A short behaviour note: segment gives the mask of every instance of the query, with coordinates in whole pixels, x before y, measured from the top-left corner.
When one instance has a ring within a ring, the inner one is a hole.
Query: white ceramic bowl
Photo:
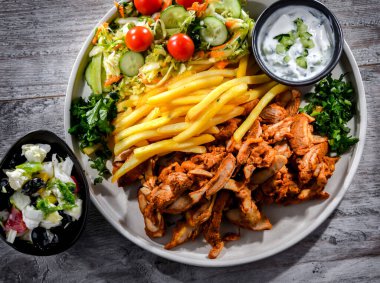
[[[165,250],[162,245],[170,240],[171,230],[164,239],[153,240],[145,235],[143,217],[138,208],[136,187],[131,187],[124,190],[107,181],[100,185],[90,187],[91,198],[94,204],[110,223],[126,238],[143,248],[155,254],[171,260],[192,265],[215,267],[238,265],[259,260],[278,253],[299,242],[325,221],[341,201],[349,186],[356,172],[364,146],[367,121],[367,113],[364,89],[359,70],[349,46],[345,43],[342,58],[333,72],[334,78],[348,71],[347,79],[352,82],[357,95],[357,114],[349,124],[353,134],[361,139],[352,150],[341,158],[337,164],[335,173],[328,183],[326,191],[330,194],[330,198],[324,201],[312,201],[298,205],[284,207],[280,206],[268,206],[264,210],[273,225],[273,230],[261,232],[254,232],[242,229],[241,239],[227,244],[218,258],[213,260],[207,258],[210,247],[205,241],[199,239],[184,244],[172,250]],[[82,163],[90,180],[96,174],[89,166],[87,157],[81,153],[77,142],[67,131],[70,126],[70,106],[73,98],[90,95],[90,90],[84,79],[84,71],[88,61],[88,57],[94,32],[91,32],[80,51],[75,63],[70,77],[66,95],[64,121],[67,142]],[[269,5],[275,1],[248,1],[248,8],[254,18]],[[98,23],[108,22],[116,17],[116,9],[112,8]],[[236,232],[236,227],[226,226],[227,230]],[[303,93],[311,89],[302,89]]]

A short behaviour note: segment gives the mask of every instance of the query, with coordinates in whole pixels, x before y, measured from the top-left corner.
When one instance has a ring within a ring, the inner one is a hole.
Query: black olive
[[[46,230],[45,228],[41,227],[37,227],[32,231],[31,235],[33,243],[41,250],[45,250],[59,243],[59,239],[58,235]]]
[[[62,216],[61,224],[62,222],[62,227],[65,227],[66,224],[69,223],[73,222],[73,220],[71,216],[65,213],[63,213],[65,212],[61,210],[57,212]]]
[[[10,187],[9,182],[7,178],[4,178],[0,180],[0,189],[1,193],[3,189],[4,188],[6,192],[6,194],[11,194],[13,193],[13,189]]]
[[[40,178],[33,178],[25,183],[22,189],[22,193],[23,193],[30,196],[31,195],[37,192],[39,189],[44,188],[46,187],[46,183]]]
[[[9,209],[11,208],[10,198],[11,194],[12,196],[13,190],[9,185],[9,183],[7,179],[5,178],[0,180],[0,210]],[[3,188],[5,189],[5,193],[3,192]]]

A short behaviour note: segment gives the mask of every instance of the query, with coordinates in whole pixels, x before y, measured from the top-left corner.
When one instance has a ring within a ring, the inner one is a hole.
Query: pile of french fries
[[[213,135],[219,132],[218,125],[242,114],[244,110],[243,104],[261,97],[260,101],[247,118],[234,134],[234,138],[238,143],[242,139],[262,110],[277,94],[286,91],[289,87],[274,82],[265,74],[256,74],[259,69],[256,65],[248,68],[250,58],[246,56],[241,59],[237,68],[216,69],[212,68],[196,73],[189,71],[171,80],[165,85],[149,90],[140,97],[133,97],[118,103],[118,114],[114,122],[115,129],[113,133],[114,141],[114,155],[116,156],[128,149],[134,147],[133,153],[113,175],[112,182],[116,181],[129,171],[155,155],[163,155],[176,151],[196,153],[206,153],[206,148],[202,145],[211,142],[215,139]],[[251,70],[250,74],[246,73]]]

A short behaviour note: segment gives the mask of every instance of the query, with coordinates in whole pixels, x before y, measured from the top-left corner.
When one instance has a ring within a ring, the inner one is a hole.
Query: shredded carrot
[[[218,50],[223,49],[229,44],[234,41],[234,40],[240,36],[240,32],[236,32],[230,40],[229,40],[225,43],[221,45],[213,47],[213,48],[210,49],[212,50]]]
[[[223,51],[210,51],[210,57],[214,58],[223,57],[225,54],[225,52]]]
[[[94,37],[92,41],[92,43],[94,46],[97,42],[99,37],[99,35],[103,29],[104,28],[108,28],[108,22],[107,24],[106,22],[101,25],[102,26],[97,27],[97,29]]]
[[[194,56],[194,58],[204,58],[206,54],[203,50],[200,50],[196,52]]]
[[[155,13],[153,16],[154,21],[156,21],[160,19],[160,13]]]
[[[229,63],[229,61],[225,60],[221,61],[220,61],[216,63],[215,62],[215,67],[219,69],[224,69]]]
[[[125,17],[124,8],[122,4],[121,6],[118,2],[114,1],[114,4],[118,11],[121,17],[123,18]]]
[[[229,20],[228,22],[227,20],[225,24],[228,29],[232,29],[230,28],[234,27],[232,26],[236,24],[237,20]]]
[[[172,5],[172,0],[163,0],[162,11],[166,9],[167,8]]]
[[[120,43],[121,44],[117,44],[114,48],[114,50],[116,50],[120,49],[123,45]]]
[[[118,76],[113,76],[108,79],[104,82],[104,86],[109,86],[116,82],[117,82],[124,76],[120,75]]]
[[[209,4],[210,0],[205,0],[204,3],[194,2],[193,3],[191,7],[187,8],[187,10],[192,10],[196,12],[197,17],[202,17],[204,14]]]

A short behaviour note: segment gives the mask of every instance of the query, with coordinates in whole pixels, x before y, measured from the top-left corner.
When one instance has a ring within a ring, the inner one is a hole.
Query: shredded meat
[[[224,123],[220,126],[219,127],[220,132],[219,133],[215,135],[216,140],[221,141],[225,141],[231,138],[234,133],[239,126],[241,124],[242,120],[238,118],[233,118]]]
[[[272,124],[280,122],[288,116],[288,114],[287,110],[283,107],[275,103],[273,103],[264,108],[260,115],[261,118],[263,123],[267,123]]]
[[[208,257],[211,259],[215,259],[220,253],[224,246],[224,242],[222,240],[220,233],[220,227],[222,219],[222,214],[230,196],[227,191],[223,191],[217,196],[214,207],[212,211],[212,215],[209,220],[205,225],[203,231],[204,236],[206,240],[212,247],[209,253]]]
[[[312,126],[308,124],[313,121],[307,115],[302,113],[303,114],[298,114],[294,117],[294,121],[291,126],[291,137],[289,141],[291,147],[295,154],[300,155],[305,155],[309,150],[313,144]]]
[[[265,107],[241,141],[235,142],[233,134],[245,118],[257,104],[259,100],[254,100],[243,105],[245,110],[241,117],[234,118],[218,126],[220,132],[215,135],[215,141],[206,145],[207,152],[202,154],[176,153],[161,157],[155,157],[131,171],[120,180],[126,183],[142,178],[142,186],[138,192],[138,201],[140,210],[144,218],[146,235],[153,238],[161,237],[166,233],[165,220],[168,214],[180,216],[173,230],[171,240],[165,245],[165,249],[171,249],[190,240],[194,239],[201,234],[211,246],[208,256],[211,260],[219,256],[226,242],[239,240],[241,228],[257,231],[271,229],[272,225],[262,211],[262,206],[275,203],[285,205],[293,204],[313,199],[325,199],[330,196],[324,189],[335,168],[338,158],[328,157],[328,138],[313,134],[312,123],[315,119],[308,115],[298,113],[301,93],[295,89],[278,95],[271,104]],[[230,232],[221,236],[221,225],[223,217],[239,227],[239,233]],[[133,149],[129,149],[115,158],[113,166],[117,169],[131,156]]]

